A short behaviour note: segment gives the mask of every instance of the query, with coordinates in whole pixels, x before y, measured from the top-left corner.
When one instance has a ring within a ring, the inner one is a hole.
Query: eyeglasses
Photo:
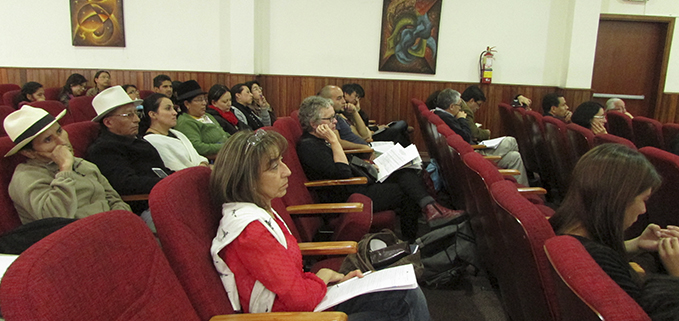
[[[324,118],[320,118],[320,120],[331,121],[336,117],[336,113],[333,113],[331,117]]]
[[[197,97],[193,99],[192,98],[191,102],[205,102],[208,100],[204,97]]]
[[[137,117],[141,119],[144,115],[143,111],[139,110],[140,111],[136,111],[133,113],[127,113],[111,115],[112,116],[119,116],[127,118],[132,118],[136,115]]]
[[[248,149],[257,145],[267,134],[268,133],[264,130],[257,130],[254,135],[250,136],[246,141],[246,147],[245,151],[247,154]]]

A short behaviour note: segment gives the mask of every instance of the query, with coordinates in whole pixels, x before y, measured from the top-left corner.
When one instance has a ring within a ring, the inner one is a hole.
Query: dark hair
[[[97,83],[96,79],[103,73],[105,73],[109,75],[110,78],[110,72],[105,70],[100,70],[95,73],[93,81],[94,81],[96,87]]]
[[[60,97],[64,95],[65,94],[73,94],[72,89],[71,91],[71,86],[79,85],[85,83],[87,83],[87,79],[82,75],[78,73],[72,73],[67,79],[65,84],[62,88],[59,94]]]
[[[30,101],[27,96],[30,95],[34,94],[38,89],[43,88],[43,85],[37,82],[35,82],[31,81],[24,84],[21,89],[19,94],[15,97],[13,103],[16,108],[20,102],[26,101]]]
[[[161,86],[164,81],[172,81],[170,77],[166,75],[162,74],[160,74],[153,78],[153,87],[158,88]]]
[[[252,87],[255,83],[256,84],[260,87],[262,87],[260,83],[256,80],[253,80],[246,82],[245,85],[246,86],[252,91]]]
[[[213,105],[213,101],[218,101],[226,92],[230,92],[227,86],[220,84],[215,84],[209,89],[208,94],[208,105]]]
[[[604,109],[603,105],[595,101],[589,101],[587,102],[581,103],[573,113],[571,117],[572,122],[588,129],[591,129],[591,121],[595,115],[600,111],[598,110]]]
[[[474,85],[467,87],[461,95],[462,100],[466,102],[470,101],[469,100],[473,99],[477,102],[481,101],[482,102],[486,101],[486,98],[483,92],[478,86]]]
[[[247,87],[245,83],[239,83],[231,87],[230,91],[232,95],[232,98],[235,102],[235,96],[236,94],[240,94],[243,90],[243,87]]]
[[[566,195],[561,205],[549,221],[557,234],[562,234],[579,225],[585,229],[589,238],[618,252],[622,257],[626,257],[624,241],[624,220],[626,210],[634,198],[648,189],[654,191],[661,185],[661,178],[653,166],[641,153],[626,146],[618,144],[603,144],[592,149],[580,158],[573,171],[570,184]]]
[[[141,117],[139,124],[139,134],[143,136],[149,128],[151,124],[151,119],[148,112],[152,111],[157,112],[161,102],[162,98],[169,98],[163,94],[157,93],[153,93],[145,99],[142,104],[143,108],[144,117]]]
[[[125,90],[127,93],[127,89],[131,87],[136,88],[134,89],[138,89],[138,87],[132,84],[126,84],[122,86],[123,90]]]
[[[548,115],[550,111],[552,106],[557,107],[558,107],[560,103],[559,98],[561,97],[565,97],[561,94],[557,93],[549,93],[544,96],[542,100],[542,104],[543,112],[544,115]]]
[[[356,93],[358,98],[362,98],[365,97],[365,92],[363,88],[359,84],[355,83],[349,83],[351,84],[346,84],[342,86],[342,91],[346,94],[350,95],[354,93],[355,92]]]
[[[438,104],[438,96],[441,91],[442,90],[438,90],[433,92],[432,92],[426,100],[425,104],[429,110],[432,110],[436,108]]]
[[[255,132],[251,131],[240,131],[230,137],[222,147],[217,155],[211,175],[209,185],[211,198],[215,204],[220,206],[225,203],[236,202],[244,202],[253,203],[266,210],[266,199],[258,189],[258,183],[260,179],[264,162],[268,162],[269,169],[277,161],[287,148],[287,140],[280,134],[274,131],[265,131],[261,129]],[[255,141],[251,141],[256,134]]]

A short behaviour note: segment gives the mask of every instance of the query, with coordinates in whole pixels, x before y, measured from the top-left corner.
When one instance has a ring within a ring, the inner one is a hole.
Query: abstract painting
[[[384,0],[382,21],[379,71],[406,72],[412,73],[435,74],[436,70],[436,65],[438,37],[442,0]]]
[[[72,42],[74,46],[92,46],[115,47],[125,47],[125,38],[123,18],[123,0],[70,0],[71,19],[72,31]]]

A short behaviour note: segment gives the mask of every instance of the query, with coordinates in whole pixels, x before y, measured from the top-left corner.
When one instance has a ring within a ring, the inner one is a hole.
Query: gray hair
[[[453,104],[459,103],[461,95],[458,91],[450,89],[451,88],[446,88],[439,93],[437,97],[437,107],[443,109],[447,109]]]
[[[619,101],[623,101],[619,98],[610,98],[606,103],[606,111],[607,111],[615,109],[615,103]]]
[[[312,132],[314,129],[311,124],[315,124],[319,123],[321,119],[320,110],[326,108],[333,108],[332,101],[329,99],[317,96],[310,96],[303,100],[301,104],[299,109],[298,116],[300,123],[302,127],[305,132]]]

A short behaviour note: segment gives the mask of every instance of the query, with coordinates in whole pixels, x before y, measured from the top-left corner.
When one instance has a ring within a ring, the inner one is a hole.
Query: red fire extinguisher
[[[488,47],[481,53],[479,62],[480,74],[481,84],[490,84],[492,80],[492,73],[493,69],[492,68],[494,61],[494,53],[496,52],[495,47]]]

